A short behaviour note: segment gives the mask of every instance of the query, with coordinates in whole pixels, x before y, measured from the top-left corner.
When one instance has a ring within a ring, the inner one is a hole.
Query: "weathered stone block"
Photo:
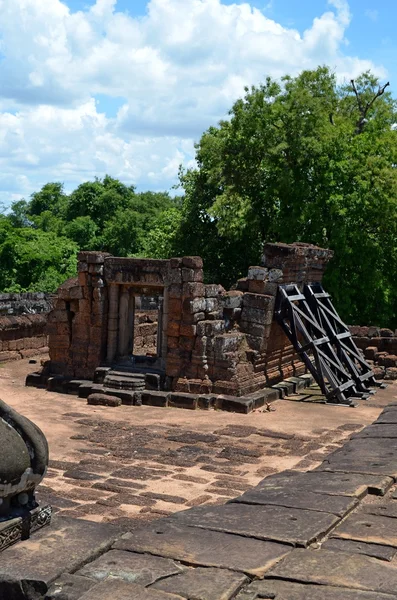
[[[224,309],[234,309],[241,308],[243,301],[243,292],[236,290],[230,291],[223,294],[221,299]]]
[[[205,287],[203,283],[199,282],[188,282],[183,284],[183,296],[192,298],[199,297],[203,297],[205,294]]]
[[[376,346],[368,346],[364,351],[364,355],[367,360],[375,360],[375,354],[376,354],[378,350]]]
[[[196,298],[192,300],[188,299],[184,299],[183,306],[183,311],[191,314],[198,313],[202,312],[206,310],[206,299],[204,298]]]
[[[180,333],[180,322],[178,321],[169,320],[167,326],[167,335],[173,337],[179,337]]]
[[[190,269],[202,269],[203,267],[203,261],[201,257],[197,256],[186,256],[182,258],[182,266]]]
[[[196,325],[181,323],[180,328],[180,335],[186,337],[192,337],[196,336],[197,331],[197,327]]]
[[[212,336],[223,333],[225,329],[225,324],[223,320],[215,320],[211,321],[207,319],[206,321],[202,321],[197,324],[197,335],[201,337],[206,336]]]
[[[268,269],[263,267],[257,266],[250,266],[248,270],[248,280],[257,280],[264,281],[268,276]]]
[[[197,409],[198,400],[197,396],[191,394],[183,393],[177,393],[175,392],[170,395],[168,404],[170,407],[183,408],[193,410]]]
[[[182,278],[183,282],[203,282],[204,278],[202,269],[198,269],[182,268]]]
[[[283,279],[283,271],[279,269],[270,269],[269,271],[268,278],[269,282],[281,282]]]
[[[98,393],[90,394],[87,399],[87,405],[97,405],[102,406],[117,407],[121,405],[122,403],[121,399],[117,397]]]
[[[164,407],[168,406],[168,401],[170,396],[170,392],[154,391],[145,391],[147,390],[141,392],[141,399],[143,405],[147,405],[160,407]]]
[[[206,285],[205,286],[205,295],[207,298],[210,297],[217,297],[225,292],[224,288],[219,284],[208,284]]]

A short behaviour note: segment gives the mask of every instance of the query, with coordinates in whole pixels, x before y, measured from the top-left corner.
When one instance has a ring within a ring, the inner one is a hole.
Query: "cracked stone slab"
[[[67,574],[65,573],[60,576],[52,585],[45,596],[45,600],[80,600],[81,596],[95,585],[96,585],[96,582],[85,577]]]
[[[336,471],[350,473],[366,473],[376,475],[383,474],[397,479],[397,439],[373,438],[357,438],[347,443],[340,449],[329,456],[316,471]]]
[[[393,548],[393,547],[345,539],[331,538],[321,545],[323,549],[342,552],[354,554],[364,554],[376,558],[390,562],[397,553],[397,549]]]
[[[355,590],[349,590],[345,588],[340,588],[321,585],[305,585],[291,582],[264,580],[266,581],[255,582],[237,595],[235,600],[256,600],[263,599],[286,600],[393,600],[397,596],[386,594],[380,594],[377,592],[371,592]]]
[[[275,542],[271,542],[210,530],[194,528],[171,522],[167,519],[127,533],[114,544],[113,548],[118,549],[152,554],[176,560],[191,565],[223,568],[243,572],[256,577],[263,577],[266,571],[281,558],[292,550],[291,546]]]
[[[397,410],[391,410],[387,411],[384,411],[378,418],[374,423],[374,425],[379,424],[397,424]]]
[[[200,528],[226,532],[260,539],[277,541],[305,547],[320,538],[331,530],[338,523],[339,517],[326,513],[274,506],[265,506],[241,504],[236,503],[219,506],[204,506],[177,513],[169,517],[170,520],[186,525]]]
[[[333,537],[356,540],[371,543],[397,547],[397,519],[365,513],[358,513],[351,516],[342,523],[333,533]]]
[[[0,587],[3,580],[10,579],[22,582],[35,582],[47,587],[63,573],[76,570],[83,564],[108,549],[118,536],[118,531],[112,525],[60,516],[53,519],[51,527],[45,528],[37,532],[29,539],[12,546],[0,553]]]
[[[388,517],[393,518],[397,518],[397,502],[393,502],[393,500],[387,502],[376,504],[369,504],[363,508],[363,512],[370,514]]]
[[[397,419],[393,422],[386,423],[378,422],[374,424],[368,426],[358,433],[353,436],[353,439],[360,438],[388,438],[397,439],[397,427],[394,425],[397,423]],[[385,413],[388,414],[395,414],[397,417],[397,413]]]
[[[186,600],[182,597],[175,594],[171,594],[143,587],[134,583],[130,583],[120,580],[116,580],[112,579],[96,585],[83,595],[79,600]]]
[[[396,596],[397,584],[397,569],[388,563],[368,556],[357,554],[350,554],[325,550],[315,551],[311,550],[297,549],[292,552],[268,572],[267,577],[294,581],[309,584],[318,584],[388,594]]]
[[[154,584],[150,589],[155,589],[170,593],[174,593],[188,599],[194,598],[194,600],[228,600],[235,598],[235,594],[241,589],[243,585],[249,581],[244,575],[234,572],[221,569],[203,568],[198,567],[189,569],[182,574],[164,579]]]
[[[184,567],[169,559],[164,558],[147,554],[141,554],[118,550],[111,550],[92,562],[86,565],[75,574],[99,581],[110,579],[119,579],[144,586],[148,586],[154,583],[159,579],[184,572]]]
[[[332,472],[325,472],[321,470],[312,471],[305,473],[297,471],[289,470],[278,474],[270,476],[261,481],[255,489],[270,489],[275,491],[296,490],[304,490],[317,493],[332,495],[354,496],[361,499],[367,492],[383,496],[393,483],[393,479],[383,475],[378,475]]]
[[[230,501],[230,503],[240,503],[266,505],[274,505],[330,513],[342,517],[355,508],[358,504],[357,498],[346,496],[329,495],[317,493],[305,490],[296,490],[291,483],[288,490],[273,490],[264,488],[260,489],[255,488]]]

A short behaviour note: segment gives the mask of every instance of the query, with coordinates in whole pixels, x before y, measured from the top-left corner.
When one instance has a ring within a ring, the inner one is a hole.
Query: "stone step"
[[[133,391],[143,390],[145,387],[145,382],[144,378],[137,378],[117,376],[112,375],[108,374],[104,380],[104,386],[109,388],[129,390],[135,390]]]
[[[106,377],[111,376],[126,378],[136,379],[137,380],[139,379],[144,381],[145,377],[145,373],[137,372],[120,371],[116,370],[112,370],[107,373]]]

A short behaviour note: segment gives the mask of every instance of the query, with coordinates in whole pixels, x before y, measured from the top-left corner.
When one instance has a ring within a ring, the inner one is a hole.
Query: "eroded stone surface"
[[[129,582],[133,582],[144,586],[148,586],[154,583],[160,578],[167,577],[181,573],[185,569],[171,560],[147,554],[140,554],[118,550],[112,550],[85,566],[77,572],[78,575],[88,577],[97,581],[109,579],[120,579]]]
[[[245,576],[237,573],[232,573],[223,569],[199,568],[189,569],[183,573],[160,581],[154,584],[150,589],[156,589],[170,593],[174,593],[188,599],[201,600],[229,600],[235,596],[235,594],[248,580]]]
[[[288,543],[295,545],[306,546],[328,532],[338,522],[339,518],[331,514],[276,506],[266,506],[248,505],[235,503],[224,506],[209,506],[196,508],[175,514],[170,518],[180,523],[201,528],[227,532],[267,540],[271,540]]]
[[[23,582],[29,581],[41,583],[47,586],[64,572],[71,572],[81,565],[109,548],[117,536],[117,530],[111,525],[73,519],[65,517],[55,517],[50,527],[38,531],[31,539],[20,542],[0,553],[0,571],[2,579],[12,579]]]
[[[120,580],[109,580],[96,585],[83,595],[79,600],[185,600],[184,598],[178,595],[166,593],[158,590],[149,589],[136,584]]]
[[[273,490],[264,488],[260,489],[256,488],[247,492],[232,501],[236,503],[241,503],[267,505],[273,505],[310,510],[329,513],[342,517],[354,508],[358,503],[358,499],[347,496],[342,496],[321,494],[310,491],[294,489],[293,484],[286,490]]]
[[[390,561],[393,559],[397,552],[395,548],[388,546],[376,544],[357,541],[355,540],[331,538],[322,543],[322,548],[328,550],[337,551],[354,554],[363,554],[383,560]]]
[[[303,583],[317,584],[371,591],[388,594],[395,595],[397,588],[397,569],[393,566],[384,561],[380,561],[374,558],[357,554],[350,554],[325,550],[318,551],[297,549],[288,555],[278,564],[269,571],[268,576],[274,578],[291,580]]]
[[[236,596],[236,600],[255,600],[263,599],[286,600],[391,600],[396,597],[376,592],[370,592],[354,590],[349,590],[345,588],[338,588],[321,585],[304,585],[296,583],[280,581],[267,581],[255,582]]]
[[[96,585],[96,582],[88,578],[75,575],[65,574],[56,579],[56,580],[51,586],[45,597],[45,600],[80,600],[81,596],[95,585]]]
[[[288,487],[294,490],[305,490],[317,493],[336,495],[343,495],[360,497],[368,492],[383,495],[391,486],[393,482],[392,478],[382,475],[376,475],[353,473],[338,473],[323,472],[320,470],[304,473],[290,470],[285,472],[269,476],[258,484],[258,489],[267,489],[280,490]]]
[[[115,549],[149,553],[181,561],[190,565],[225,568],[244,572],[257,577],[262,577],[267,570],[278,560],[292,550],[291,546],[272,542],[268,542],[216,531],[193,528],[170,522],[168,519],[126,534],[113,545]]]
[[[387,545],[397,547],[397,519],[372,514],[358,513],[351,516],[336,529],[333,535],[340,538],[356,540],[371,543]]]

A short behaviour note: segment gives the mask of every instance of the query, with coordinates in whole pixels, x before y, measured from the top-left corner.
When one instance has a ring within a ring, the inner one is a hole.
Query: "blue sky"
[[[108,173],[142,189],[171,189],[176,180],[179,165],[194,166],[194,145],[204,130],[218,122],[242,93],[245,85],[258,84],[268,75],[278,78],[287,72],[295,76],[301,69],[328,63],[341,80],[348,80],[369,67],[384,81],[389,78],[393,90],[397,89],[397,51],[394,31],[397,20],[397,2],[389,0],[290,0],[253,0],[249,2],[222,0],[106,0],[1,0],[0,32],[0,203],[8,205],[13,201],[28,196],[48,181],[63,181],[68,192],[85,180]]]

